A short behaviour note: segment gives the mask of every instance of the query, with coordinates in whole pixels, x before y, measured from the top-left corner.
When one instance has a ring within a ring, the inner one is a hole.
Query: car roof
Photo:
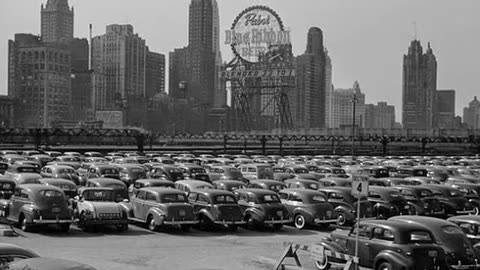
[[[177,184],[183,184],[189,186],[205,185],[211,185],[211,183],[199,180],[196,180],[190,179],[188,180],[181,180],[174,182]]]
[[[233,193],[229,191],[214,189],[200,189],[196,190],[191,191],[197,193],[202,194],[208,196],[226,195],[232,195],[233,197]]]
[[[153,182],[170,183],[174,184],[175,183],[171,181],[166,179],[139,179],[135,180],[135,183],[148,183]]]
[[[293,188],[295,189],[284,189],[279,192],[286,193],[294,193],[302,195],[317,195],[322,194],[322,195],[324,194],[320,192],[315,190],[305,189]]]
[[[54,184],[68,184],[75,185],[76,187],[75,183],[70,180],[59,178],[42,178],[38,180],[43,183]]]
[[[172,193],[185,195],[186,194],[182,191],[177,189],[165,187],[144,187],[139,190],[143,190],[151,192],[158,194],[166,194],[164,193],[172,194]]]
[[[460,221],[472,223],[476,223],[479,224],[480,222],[480,216],[476,215],[460,215],[462,216],[457,216],[451,217],[446,220],[451,221]]]
[[[391,218],[387,220],[368,220],[360,221],[360,225],[368,225],[379,226],[388,227],[396,230],[397,231],[408,231],[421,229],[423,230],[428,229],[426,230],[430,231],[429,226],[425,224],[415,222],[409,223],[405,222],[407,223],[400,222],[397,220],[392,220],[392,218]],[[403,216],[397,216],[400,217],[405,217]]]
[[[402,216],[397,216],[389,218],[388,220],[395,221],[400,221],[408,223],[414,223],[421,224],[427,227],[431,228],[435,227],[448,225],[452,225],[452,223],[448,221],[441,219],[432,217],[422,216],[411,216],[406,215]]]
[[[315,180],[305,179],[288,179],[283,182],[285,183],[293,183],[297,182],[304,183],[314,183],[319,184],[319,182]]]
[[[86,270],[97,270],[90,266],[80,263],[74,261],[54,258],[38,257],[39,258],[34,258],[16,261],[9,264],[9,269],[16,270],[30,269],[43,270],[79,270],[77,269]]]
[[[92,182],[105,183],[125,183],[120,180],[112,178],[91,178],[86,181],[88,181]]]
[[[37,184],[24,184],[17,186],[32,192],[34,192],[44,190],[54,190],[63,192],[60,188],[53,186],[49,185]]]
[[[282,182],[277,180],[269,179],[257,179],[253,180],[250,180],[250,183],[258,183],[273,184],[277,184],[286,185]]]
[[[320,191],[321,190],[329,192],[334,191],[347,192],[351,192],[351,187],[336,186],[333,186],[329,187],[320,187]]]
[[[249,193],[261,196],[262,195],[276,195],[277,193],[271,190],[264,189],[252,188],[247,188],[245,189],[239,189],[235,190],[235,192],[242,193]]]
[[[233,184],[245,184],[244,182],[237,180],[227,179],[223,179],[225,180],[218,180],[214,181],[214,183],[218,183]]]
[[[8,243],[0,243],[0,254],[3,255],[20,255],[32,257],[39,257],[39,255],[32,251],[26,248],[16,245]]]

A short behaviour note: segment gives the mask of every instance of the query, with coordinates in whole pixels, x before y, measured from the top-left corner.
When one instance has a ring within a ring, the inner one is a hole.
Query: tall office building
[[[404,128],[411,129],[430,129],[434,127],[433,118],[435,114],[435,95],[437,80],[437,62],[429,43],[425,54],[419,40],[413,40],[408,50],[408,52],[403,58],[403,82],[402,119]]]
[[[215,89],[220,84],[215,81],[218,80],[218,68],[216,67],[219,62],[219,19],[218,8],[216,0],[192,0],[189,9],[189,43],[188,48],[189,52],[190,80],[188,83],[188,88],[187,95],[194,98],[196,102],[207,108],[213,107],[215,102]]]
[[[378,102],[377,105],[369,104],[365,105],[365,123],[364,127],[368,129],[390,129],[394,128],[395,124],[395,109],[393,105],[388,105],[387,102]]]
[[[435,93],[435,111],[436,113],[434,117],[434,128],[454,128],[456,124],[455,115],[455,90],[437,90]]]
[[[91,65],[94,73],[95,81],[94,105],[96,110],[114,110],[120,107],[125,107],[128,97],[146,97],[146,65],[147,47],[144,39],[134,32],[133,25],[108,25],[104,35],[94,37],[92,41],[92,52]]]
[[[158,94],[165,92],[165,55],[163,54],[147,51],[146,68],[146,96],[150,98]]]
[[[45,43],[37,36],[29,34],[16,34],[14,40],[9,40],[8,81],[8,95],[12,97],[16,102],[14,110],[15,120],[14,126],[29,127],[42,127],[46,128],[52,126],[54,122],[59,121],[68,120],[70,116],[71,92],[71,51],[67,44],[55,43]]]
[[[325,127],[327,128],[331,128],[333,124],[332,122],[333,120],[333,103],[334,91],[334,87],[332,84],[332,72],[333,74],[331,59],[328,53],[327,49],[325,49]]]
[[[309,129],[312,128],[321,128],[325,126],[326,90],[326,74],[325,69],[327,65],[323,43],[323,33],[318,27],[311,27],[308,32],[307,48],[304,54],[297,57],[296,62],[297,89],[294,93],[291,101],[293,118],[296,127]]]
[[[87,39],[83,39],[75,38],[70,41],[69,46],[71,53],[71,69],[72,75],[71,90],[72,102],[70,107],[71,111],[71,120],[76,121],[82,121],[93,120],[92,111],[92,74],[89,68],[88,62],[89,60],[89,45]]]
[[[74,33],[74,13],[73,6],[71,9],[68,4],[68,0],[48,0],[45,6],[42,3],[41,8],[41,36],[43,42],[68,42],[73,39]]]
[[[477,96],[475,96],[473,100],[469,103],[469,106],[464,108],[463,113],[463,121],[465,125],[469,128],[476,129],[480,129],[480,102],[477,98]]]
[[[353,122],[353,109],[354,93],[356,98],[355,111],[355,126],[361,127],[365,127],[365,94],[361,92],[360,84],[356,81],[351,89],[334,89],[333,95],[332,126],[329,128],[338,128],[352,126]]]
[[[174,49],[174,51],[169,53],[169,96],[176,98],[181,98],[183,99],[187,97],[188,86],[188,82],[190,81],[189,71],[190,71],[189,67],[188,47],[178,48]]]

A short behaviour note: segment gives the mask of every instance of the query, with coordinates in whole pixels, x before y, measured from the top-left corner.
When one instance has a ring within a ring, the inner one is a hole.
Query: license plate
[[[283,211],[277,211],[277,216],[281,217],[282,215],[283,217]]]
[[[185,216],[186,215],[186,211],[184,210],[179,210],[179,215],[181,216]]]
[[[429,257],[437,257],[438,255],[437,251],[429,251],[428,254]]]
[[[53,207],[55,208],[52,208],[52,212],[54,213],[58,213],[62,210],[61,209],[57,207]]]

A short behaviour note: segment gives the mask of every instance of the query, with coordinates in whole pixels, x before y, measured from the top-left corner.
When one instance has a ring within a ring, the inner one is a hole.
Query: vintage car
[[[88,178],[109,178],[120,179],[120,176],[118,167],[113,165],[103,164],[94,164],[88,168],[87,177]]]
[[[102,153],[94,151],[89,151],[91,152],[85,152],[84,155],[86,157],[98,157],[102,158],[105,156]]]
[[[274,179],[274,177],[272,165],[263,163],[249,163],[245,164],[242,164],[238,167],[244,177],[250,180],[263,179]]]
[[[219,226],[223,227],[227,227],[229,231],[236,231],[239,225],[247,224],[245,223],[241,207],[238,205],[237,200],[234,194],[228,191],[212,189],[198,189],[191,191],[188,195],[188,200],[193,206],[195,214],[201,228],[206,228]]]
[[[196,180],[181,180],[175,182],[175,188],[180,190],[188,194],[190,192],[193,190],[200,189],[200,190],[205,189],[215,189],[215,187],[210,183],[204,181]]]
[[[9,178],[15,181],[17,185],[28,184],[40,184],[39,179],[43,178],[42,177],[40,174],[34,173],[11,173],[13,174],[9,174],[8,177]]]
[[[330,269],[332,263],[336,264],[345,265],[346,261],[339,258],[330,257],[325,254],[325,251],[335,252],[354,256],[356,251],[356,241],[358,238],[358,248],[359,266],[375,270],[406,270],[433,269],[444,270],[448,269],[445,260],[445,251],[435,243],[433,234],[430,228],[421,224],[381,220],[370,220],[368,221],[360,221],[358,228],[354,225],[350,231],[338,230],[333,232],[319,243],[323,247],[324,253],[323,260],[315,262],[316,267],[321,270],[326,270]]]
[[[6,172],[4,174],[5,176],[10,177],[15,174],[22,173],[39,173],[39,168],[34,166],[30,164],[14,164],[10,165]]]
[[[212,184],[216,189],[229,191],[232,192],[238,189],[243,189],[247,187],[247,185],[243,182],[235,180],[217,180],[216,182],[215,180]]]
[[[128,224],[127,213],[124,207],[118,203],[120,201],[117,197],[118,193],[113,188],[101,187],[84,187],[79,190],[79,195],[75,197],[74,206],[74,216],[78,226],[84,230],[88,230],[94,226],[99,226],[112,225],[116,226],[118,231],[128,231]]]
[[[23,247],[17,245],[6,243],[0,243],[0,269],[11,269],[6,267],[10,263],[30,258],[34,258],[39,257],[39,255],[32,251]]]
[[[24,156],[16,154],[9,154],[1,157],[1,161],[6,163],[8,164],[12,164],[16,161],[20,160],[24,160],[25,158]]]
[[[158,187],[175,188],[175,186],[174,182],[164,179],[137,179],[134,184],[129,186],[129,193],[132,195],[136,195],[138,191],[142,188],[147,187]]]
[[[238,189],[240,190],[233,191],[238,199],[238,203],[242,209],[247,228],[248,227],[254,227],[267,225],[271,226],[276,230],[281,229],[284,224],[288,224],[293,221],[286,208],[281,202],[276,192],[263,189]]]
[[[303,179],[316,180],[322,178],[316,174],[311,174],[307,168],[303,165],[295,164],[297,165],[290,165],[284,166],[284,172],[288,173],[293,177],[291,178]]]
[[[26,156],[39,155],[40,153],[39,151],[35,150],[24,150],[26,151],[22,151],[21,154],[21,155]]]
[[[423,226],[430,229],[434,242],[444,249],[446,256],[446,262],[451,269],[480,269],[480,265],[478,260],[479,258],[467,237],[460,227],[451,222],[439,218],[420,216],[397,216],[389,219],[389,221],[393,221],[406,224],[413,224]]]
[[[47,163],[53,161],[53,159],[51,156],[44,154],[40,155],[35,155],[29,156],[25,158],[28,161],[33,161],[39,164],[41,168],[42,167],[45,166]]]
[[[36,258],[31,258],[18,261],[12,263],[8,265],[8,270],[24,270],[28,269],[43,270],[96,270],[96,268],[90,266],[85,264],[74,261],[62,259],[43,257]]]
[[[402,178],[411,177],[427,177],[428,173],[427,169],[426,169],[422,167],[399,167],[398,170],[396,177]]]
[[[264,179],[259,179],[255,180],[250,180],[250,183],[246,186],[249,188],[254,188],[271,190],[277,192],[281,190],[286,188],[286,184],[282,182],[276,180]]]
[[[400,185],[411,185],[411,182],[402,178],[397,178],[387,177],[385,178],[371,178],[368,180],[370,186],[379,186],[388,187]]]
[[[202,167],[196,164],[190,163],[184,163],[186,164],[182,164],[178,165],[178,167],[183,173],[184,179],[189,180],[198,180],[208,182],[210,182],[210,179],[205,169]]]
[[[131,185],[132,184],[138,179],[143,179],[147,178],[145,169],[141,165],[133,164],[118,164],[117,166],[119,170],[119,172],[120,180],[127,184],[127,186]]]
[[[30,231],[34,226],[43,225],[58,224],[63,232],[68,232],[70,225],[72,222],[72,212],[67,203],[67,200],[65,195],[61,189],[53,186],[40,185],[36,184],[26,184],[15,187],[14,195],[9,199],[8,208],[7,219],[12,222],[17,223],[23,231]]]
[[[0,200],[9,200],[10,198],[13,194],[16,184],[16,182],[15,181],[11,179],[6,177],[0,176]]]
[[[365,170],[371,178],[384,178],[389,177],[389,171],[387,168],[380,166],[373,166],[371,167],[365,168]]]
[[[332,166],[319,166],[316,173],[320,175],[320,178],[327,178],[325,177],[332,178],[348,178],[347,172],[344,169]],[[311,161],[309,162],[314,162],[314,164],[317,162]]]
[[[53,159],[55,160],[46,164],[56,164],[67,165],[72,167],[77,170],[83,160],[79,157],[77,156],[65,155],[63,156],[59,156]]]
[[[78,189],[76,185],[70,180],[58,178],[43,178],[39,179],[40,183],[50,186],[55,186],[61,189],[69,199],[73,199],[77,194],[78,196]]]
[[[66,179],[70,180],[77,185],[80,185],[85,184],[80,182],[80,179],[78,174],[72,167],[63,165],[45,165],[41,170],[40,174],[41,174],[43,178],[55,178]]]
[[[325,187],[317,190],[322,193],[326,196],[328,201],[332,206],[337,215],[337,225],[341,226],[350,225],[354,223],[357,219],[358,199],[354,197],[351,193],[351,187]],[[360,219],[370,219],[375,218],[372,205],[365,197],[360,199]]]
[[[125,204],[129,210],[129,220],[146,224],[150,230],[155,231],[164,226],[180,226],[183,231],[189,231],[190,227],[198,222],[194,213],[194,208],[189,204],[185,193],[176,189],[161,187],[148,187],[139,189],[136,195],[131,198],[131,203]]]
[[[477,254],[480,254],[480,216],[475,215],[462,215],[460,216],[456,216],[448,218],[447,220],[453,223],[454,223],[460,227],[466,235],[477,252]]]
[[[297,188],[306,189],[317,190],[322,187],[319,182],[315,180],[303,179],[287,179],[289,180],[285,180],[284,182],[288,189],[289,188]]]
[[[440,182],[438,180],[426,177],[406,177],[405,180],[410,181],[410,185],[421,185],[436,184],[440,184]]]
[[[82,163],[82,165],[86,163],[94,163],[107,164],[108,162],[109,161],[105,158],[101,157],[86,157]]]
[[[287,208],[289,214],[293,219],[294,224],[297,229],[302,229],[309,225],[320,225],[327,228],[331,224],[337,222],[337,216],[332,206],[328,201],[324,194],[318,191],[303,189],[284,189],[279,192],[279,196],[283,205]]]
[[[423,185],[427,188],[432,191],[434,196],[438,198],[440,203],[444,207],[447,217],[458,215],[478,214],[480,209],[468,201],[468,200],[461,191],[452,187],[444,185]],[[478,198],[475,203],[478,205]]]
[[[149,172],[147,174],[148,177],[154,179],[165,178],[170,181],[175,182],[180,180],[184,180],[183,172],[177,167],[173,165],[167,164],[162,165],[156,164],[158,165],[153,166]]]
[[[161,156],[159,157],[155,157],[151,159],[151,162],[164,164],[169,165],[173,165],[175,163],[173,159],[167,157],[163,157]]]
[[[9,164],[5,162],[1,162],[0,160],[0,175],[2,175],[8,170]]]
[[[14,166],[21,166],[25,165],[28,166],[32,166],[36,169],[35,172],[39,174],[42,167],[39,163],[35,161],[25,160],[17,160],[11,165]]]
[[[46,156],[47,155],[53,158],[63,155],[63,153],[58,151],[45,151],[43,152]]]
[[[244,178],[242,174],[238,168],[232,166],[222,165],[215,165],[210,167],[209,176],[211,181],[224,180],[236,180],[248,183],[248,179]]]
[[[294,177],[293,175],[285,171],[283,167],[278,165],[274,165],[272,168],[273,172],[273,179],[282,182],[288,179],[290,179]]]
[[[374,216],[378,219],[386,219],[390,217],[398,215],[402,215],[415,214],[416,212],[415,207],[408,204],[407,200],[403,197],[399,191],[394,188],[390,187],[381,187],[373,186],[369,188],[368,196],[368,200],[372,203],[373,207]]]
[[[328,187],[336,186],[351,187],[352,183],[351,179],[334,177],[325,177],[327,178],[322,178],[319,180],[317,181],[319,182],[321,186]]]
[[[398,190],[403,197],[407,200],[408,204],[414,207],[416,215],[439,217],[441,218],[446,216],[445,210],[443,206],[440,202],[438,198],[436,198],[431,190],[425,187],[421,186],[395,186],[394,188]]]

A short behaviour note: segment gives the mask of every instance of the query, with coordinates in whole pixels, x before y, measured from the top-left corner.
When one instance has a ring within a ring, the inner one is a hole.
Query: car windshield
[[[300,174],[307,174],[308,172],[308,170],[303,168],[296,168],[294,169],[295,173]]]
[[[260,203],[276,203],[280,202],[280,200],[278,196],[274,194],[267,194],[269,195],[265,195],[258,198]]]
[[[51,198],[55,198],[62,197],[63,194],[61,192],[54,190],[43,190],[39,192],[40,194],[41,195],[45,197]]]
[[[103,186],[107,187],[121,189],[125,189],[125,186],[123,184],[117,183],[108,183]]]
[[[118,170],[113,168],[105,168],[101,170],[101,173],[104,174],[118,174]]]
[[[434,196],[432,192],[429,190],[421,190],[419,193],[421,198],[429,197],[433,197]]]
[[[409,233],[409,243],[432,243],[433,241],[433,240],[429,232],[425,231],[413,231]]]
[[[84,200],[89,201],[114,201],[113,198],[113,196],[114,194],[112,190],[87,190],[82,193]]]
[[[205,169],[201,168],[192,168],[190,169],[191,173],[197,173],[195,174],[202,173],[206,173]]]
[[[72,169],[68,168],[61,168],[63,169],[58,169],[58,173],[61,174],[73,174],[76,172]]]
[[[11,183],[0,183],[0,190],[12,190],[14,189],[14,185]]]
[[[163,196],[162,194],[161,201],[163,203],[176,203],[187,202],[186,196],[182,194],[164,194]]]
[[[341,169],[334,169],[332,170],[334,174],[346,174],[345,170]]]
[[[214,197],[214,202],[218,204],[232,204],[236,203],[236,201],[234,197],[230,195],[218,195]]]
[[[18,167],[17,171],[21,173],[34,173],[38,170],[36,168],[32,167]]]

